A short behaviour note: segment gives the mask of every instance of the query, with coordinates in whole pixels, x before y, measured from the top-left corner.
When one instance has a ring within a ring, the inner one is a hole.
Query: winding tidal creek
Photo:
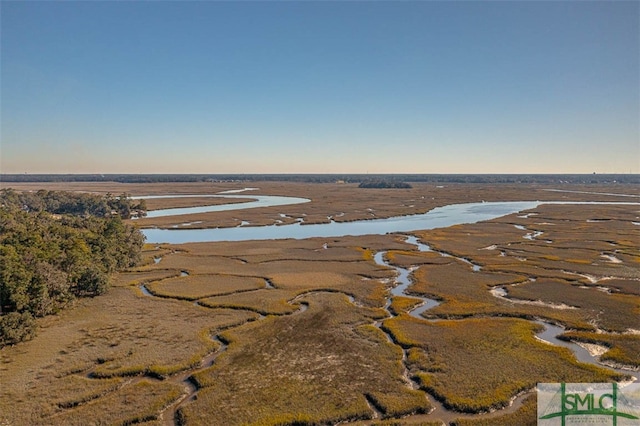
[[[413,231],[448,227],[455,225],[489,220],[537,207],[542,204],[601,204],[640,205],[640,203],[626,203],[556,202],[529,201],[525,202],[492,202],[457,204],[436,208],[424,214],[379,219],[304,225],[300,222],[291,225],[245,226],[230,228],[202,229],[142,229],[149,243],[172,243],[238,241],[283,239],[301,239],[317,237],[333,237],[396,233],[408,233]],[[385,251],[375,253],[374,260],[377,264],[394,269],[397,274],[393,286],[389,292],[385,308],[390,318],[395,316],[390,307],[393,296],[405,296],[420,300],[419,304],[410,311],[409,315],[424,321],[438,321],[421,316],[424,312],[435,307],[441,302],[411,293],[413,268],[402,268],[389,263],[385,257]],[[158,210],[149,213],[149,217],[154,217],[262,207],[282,206],[310,202],[305,198],[237,195],[213,195],[217,197],[238,198],[256,198],[255,202],[188,208]],[[575,343],[563,341],[557,338],[566,330],[562,327],[539,319],[535,322],[545,327],[535,337],[553,345],[566,347],[572,351],[578,361],[595,365],[633,376],[636,381],[640,380],[640,372],[609,367],[599,362],[597,357]],[[432,251],[467,264],[471,273],[480,271],[482,267],[466,259],[453,256],[447,253],[436,251],[409,234],[405,241],[416,246],[419,251]],[[432,401],[440,416],[455,418],[462,414],[449,411],[436,401]],[[410,379],[405,365],[405,378],[408,385],[414,388],[419,387]],[[522,395],[517,397],[512,406],[503,410],[508,411],[515,409],[522,399]],[[382,320],[374,324],[385,333],[392,343],[392,337],[381,328]],[[495,290],[491,293],[496,297],[505,297],[500,291]],[[189,398],[193,398],[198,390],[190,389]],[[403,364],[406,359],[406,350],[403,349]],[[212,354],[205,364],[210,364],[213,358]],[[144,295],[153,296],[143,288]],[[185,375],[182,380],[189,381]],[[302,312],[306,306],[301,306]]]
[[[460,224],[465,224],[494,219],[507,215],[534,208],[542,204],[599,204],[640,205],[640,203],[557,202],[522,201],[518,202],[491,202],[456,204],[436,208],[423,214],[400,216],[383,219],[360,220],[351,222],[334,222],[306,225],[299,222],[287,225],[247,226],[228,228],[200,229],[142,229],[148,243],[167,243],[176,244],[202,242],[238,241],[284,239],[303,239],[317,237],[339,237],[346,236],[379,235],[449,227]],[[227,204],[201,207],[156,210],[148,213],[148,217],[160,217],[185,214],[202,213],[250,208],[281,206],[305,203],[311,201],[304,198],[272,196],[260,196],[214,195],[218,198],[256,198],[256,202]],[[166,195],[152,198],[191,197],[202,197],[202,195],[189,195],[174,196]]]

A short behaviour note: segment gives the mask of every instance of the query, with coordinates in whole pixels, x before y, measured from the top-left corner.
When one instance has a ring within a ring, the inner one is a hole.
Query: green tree
[[[108,286],[108,275],[93,265],[92,265],[85,268],[79,276],[73,288],[76,295],[84,297],[91,297],[106,293]]]
[[[19,312],[11,312],[0,316],[0,347],[21,342],[21,341],[28,340],[34,337],[36,332],[36,325],[35,320],[29,312],[17,313]]]
[[[19,311],[26,309],[29,304],[29,295],[28,290],[32,275],[16,251],[14,247],[6,245],[0,245],[0,313]]]
[[[0,190],[0,346],[31,338],[35,332],[35,318],[58,312],[77,297],[92,297],[105,293],[108,288],[110,274],[116,270],[133,266],[139,262],[141,249],[144,243],[144,236],[134,227],[124,223],[120,216],[111,216],[110,212],[114,209],[126,218],[134,205],[132,200],[125,194],[117,198],[85,194],[41,190],[34,193],[18,193],[12,190]]]

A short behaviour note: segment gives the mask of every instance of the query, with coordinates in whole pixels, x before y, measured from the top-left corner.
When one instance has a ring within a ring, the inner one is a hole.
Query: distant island
[[[412,186],[406,182],[384,179],[377,179],[375,180],[366,180],[359,184],[359,188],[372,188],[395,189],[405,189],[412,188]]]

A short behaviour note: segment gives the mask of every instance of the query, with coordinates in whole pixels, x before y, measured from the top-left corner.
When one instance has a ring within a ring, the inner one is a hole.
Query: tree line
[[[286,181],[310,183],[333,183],[337,182],[352,183],[359,183],[373,179],[390,179],[407,182],[436,183],[448,183],[515,184],[519,183],[558,184],[640,184],[640,174],[623,173],[613,174],[403,174],[399,174],[105,174],[96,175],[86,174],[0,174],[0,180],[6,182],[105,182],[138,183],[187,182],[229,182]]]
[[[108,193],[104,196],[94,194],[57,191],[40,190],[36,192],[20,192],[10,189],[0,190],[0,205],[9,208],[17,208],[29,212],[39,212],[44,211],[55,214],[68,214],[78,216],[89,216],[106,217],[116,215],[127,219],[134,215],[144,215],[146,211],[146,204],[144,200],[133,200],[126,193],[116,196]]]
[[[110,275],[117,270],[136,265],[140,260],[144,237],[136,228],[123,222],[121,214],[138,210],[141,206],[139,202],[132,200],[124,195],[119,197],[51,191],[20,193],[9,189],[0,191],[0,347],[29,339],[35,335],[36,327],[35,318],[53,314],[68,306],[78,297],[91,297],[104,293],[108,287]]]
[[[372,179],[370,180],[366,180],[359,184],[359,188],[372,188],[395,189],[403,189],[412,188],[412,186],[406,182],[384,179]]]

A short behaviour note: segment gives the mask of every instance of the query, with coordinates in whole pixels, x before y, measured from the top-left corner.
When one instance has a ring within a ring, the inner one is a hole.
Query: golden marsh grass
[[[640,339],[637,334],[612,334],[574,331],[570,331],[563,334],[560,338],[568,339],[573,341],[596,344],[605,346],[609,349],[600,356],[600,360],[640,368]]]
[[[133,424],[156,420],[161,410],[179,397],[183,391],[181,386],[173,383],[161,382],[154,382],[146,380],[142,380],[135,383],[124,386],[116,391],[107,395],[103,398],[89,402],[78,407],[74,410],[64,412],[46,419],[42,424],[76,425],[81,426],[88,424],[88,419],[97,424]]]
[[[440,424],[438,413],[426,415],[434,395],[448,405],[467,412],[502,407],[519,392],[541,381],[608,381],[619,377],[604,370],[576,363],[568,351],[535,340],[536,324],[520,318],[542,318],[581,331],[567,330],[566,338],[609,346],[602,360],[638,366],[638,335],[594,331],[598,328],[623,331],[637,319],[640,256],[637,206],[544,206],[489,222],[414,232],[426,245],[483,266],[479,273],[452,257],[418,251],[398,234],[279,241],[146,245],[141,266],[114,276],[112,288],[106,296],[79,301],[73,309],[41,320],[39,335],[32,341],[0,349],[0,424],[78,424],[171,423],[172,411],[163,408],[190,393],[182,381],[189,374],[200,387],[195,400],[177,406],[182,420],[187,424],[322,424],[343,421],[358,424]],[[147,220],[140,224],[167,226],[202,220],[197,226],[236,226],[243,220],[256,224],[292,223],[301,217],[306,223],[378,218],[426,211],[439,205],[486,200],[574,199],[579,200],[618,199],[606,196],[545,192],[543,186],[444,185],[418,184],[408,191],[360,190],[353,185],[309,184],[267,182],[254,184],[262,194],[308,197],[314,201],[303,205]],[[375,264],[373,255],[385,250],[390,263],[406,268],[416,267],[409,292],[439,299],[443,303],[424,314],[435,322],[406,316],[418,299],[402,296],[392,298],[390,310],[399,316],[383,324],[405,348],[406,354],[373,324],[388,317],[384,307],[395,271]],[[53,183],[58,189],[135,194],[208,194],[245,186],[240,183],[161,184]],[[529,425],[535,422],[534,400],[528,397],[520,406],[477,418],[439,410],[446,420],[462,425]],[[580,305],[576,310],[521,304],[491,295],[490,288],[503,286],[513,298]],[[164,298],[145,296],[137,287],[142,284],[164,292]],[[576,186],[578,190],[616,193],[618,187]],[[405,366],[431,396],[407,383]],[[155,208],[187,205],[187,199],[159,201]],[[39,189],[43,185],[19,184],[22,189]],[[212,202],[202,198],[189,200],[190,205]],[[223,352],[215,334],[229,344]],[[524,236],[537,231],[543,233],[529,240]],[[612,295],[596,289],[607,286]]]
[[[217,406],[221,424],[280,424],[298,416],[311,423],[331,423],[346,419],[369,418],[371,414],[364,394],[377,395],[381,405],[390,413],[428,411],[429,405],[426,399],[408,390],[402,378],[401,351],[387,340],[381,331],[370,325],[378,315],[376,310],[355,307],[341,294],[320,292],[307,295],[300,299],[310,305],[307,311],[287,317],[271,317],[225,332],[222,337],[230,343],[228,349],[218,358],[214,367],[196,374],[195,379],[201,388],[197,400],[181,409],[188,424],[207,424],[209,406]],[[236,399],[238,394],[246,395],[240,400]]]
[[[253,292],[245,292],[208,298],[199,300],[199,304],[212,308],[219,308],[242,309],[254,311],[263,315],[280,315],[292,313],[299,309],[299,305],[287,302],[295,296],[294,292],[276,289],[266,289]]]
[[[265,280],[261,278],[230,275],[189,275],[180,277],[166,279],[152,282],[146,286],[149,291],[156,296],[188,300],[195,300],[208,297],[246,291],[256,290],[265,287]]]
[[[482,318],[450,321],[426,322],[404,315],[384,321],[384,326],[402,346],[423,349],[426,359],[410,366],[423,387],[448,406],[464,412],[474,412],[507,406],[514,394],[534,388],[538,381],[557,382],[572,380],[588,382],[610,381],[621,376],[594,366],[577,363],[569,350],[542,343],[533,337],[540,326],[520,319],[494,318]],[[425,364],[435,366],[424,372]]]

